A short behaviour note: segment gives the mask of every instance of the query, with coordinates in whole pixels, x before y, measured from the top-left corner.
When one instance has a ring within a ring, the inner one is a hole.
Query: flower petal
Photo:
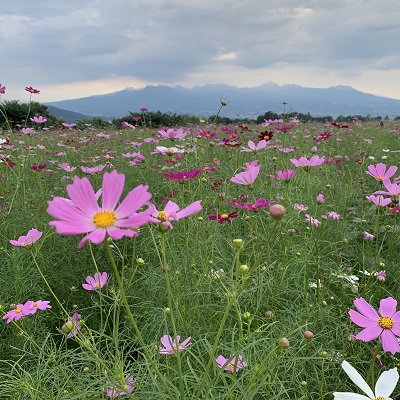
[[[115,211],[117,215],[118,219],[124,218],[130,216],[147,203],[151,198],[152,194],[148,192],[148,185],[139,185],[130,191]]]
[[[383,329],[383,331],[381,334],[381,339],[382,347],[385,352],[390,352],[393,356],[396,352],[400,352],[400,345],[396,337],[393,332],[389,329]]]
[[[110,173],[106,173],[103,175],[102,190],[102,209],[112,211],[110,210],[115,210],[117,204],[121,196],[124,187],[125,181],[125,174],[120,174],[115,170]]]
[[[334,397],[334,400],[370,400],[371,398],[372,397],[367,397],[363,395],[358,394],[349,392],[335,392],[333,393]]]
[[[369,319],[378,321],[379,320],[379,316],[377,312],[375,310],[364,298],[358,298],[353,301],[354,306],[358,309],[358,311],[364,315]]]
[[[344,360],[342,363],[342,368],[353,382],[356,385],[366,394],[372,399],[375,397],[373,392],[364,379],[355,368],[351,366],[348,362]]]
[[[382,397],[387,398],[391,395],[395,388],[399,379],[399,374],[397,368],[393,368],[388,371],[384,371],[380,376],[376,383],[375,390],[375,397]]]
[[[356,339],[359,340],[366,342],[376,339],[381,334],[383,330],[384,329],[379,326],[375,326],[377,327],[368,327],[364,329],[356,335]]]
[[[352,322],[359,326],[360,326],[364,328],[369,327],[378,326],[378,320],[372,320],[354,310],[350,309],[348,313]]]
[[[380,301],[380,305],[379,312],[382,316],[386,316],[390,317],[396,313],[397,302],[394,298],[390,297],[383,299]]]
[[[93,215],[99,208],[95,194],[92,186],[90,182],[87,178],[79,178],[75,176],[72,184],[67,185],[66,190],[70,199],[72,200],[74,206],[86,213]]]

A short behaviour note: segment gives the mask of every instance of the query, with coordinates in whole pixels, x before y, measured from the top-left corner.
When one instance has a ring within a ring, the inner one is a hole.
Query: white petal
[[[342,367],[343,369],[349,377],[364,393],[368,395],[370,399],[374,399],[375,398],[374,394],[366,382],[354,367],[351,366],[347,361],[343,361],[342,363]]]
[[[376,397],[382,397],[386,398],[390,396],[395,388],[399,379],[399,373],[397,372],[397,368],[393,368],[388,371],[383,372],[376,383],[375,389]]]
[[[334,400],[370,400],[371,398],[359,394],[347,392],[335,392],[333,393],[334,397]]]

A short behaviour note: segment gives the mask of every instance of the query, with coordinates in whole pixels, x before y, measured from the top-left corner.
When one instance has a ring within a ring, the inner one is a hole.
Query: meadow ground
[[[129,126],[79,130],[74,127],[44,130],[41,124],[29,133],[3,131],[0,168],[1,282],[0,302],[3,316],[0,332],[0,392],[3,399],[101,399],[120,396],[135,399],[333,399],[333,392],[361,392],[341,367],[343,359],[356,368],[372,388],[381,374],[392,379],[378,398],[400,395],[395,374],[399,361],[400,314],[395,314],[399,292],[399,228],[397,224],[400,187],[398,122],[390,120],[380,127],[377,123],[353,121],[348,127],[288,121],[284,124],[240,126],[204,125],[157,129]]]

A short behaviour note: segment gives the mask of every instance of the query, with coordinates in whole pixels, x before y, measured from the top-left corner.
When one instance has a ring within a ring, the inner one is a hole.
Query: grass
[[[26,135],[16,131],[2,133],[13,145],[3,145],[2,157],[8,157],[15,165],[0,164],[1,174],[2,289],[0,299],[4,315],[16,304],[32,300],[50,300],[52,308],[0,326],[0,390],[4,399],[105,399],[110,386],[123,391],[125,376],[134,376],[134,390],[124,397],[137,399],[331,399],[333,391],[356,391],[341,369],[341,361],[348,360],[372,385],[381,372],[371,353],[379,341],[363,342],[352,339],[361,329],[351,322],[348,312],[356,298],[363,297],[377,309],[380,299],[398,296],[398,217],[386,208],[379,210],[364,197],[382,188],[381,184],[365,173],[368,166],[381,162],[398,167],[396,120],[382,127],[372,123],[352,123],[348,129],[338,129],[328,124],[297,124],[287,132],[276,131],[268,146],[256,154],[241,152],[241,148],[219,144],[235,130],[242,147],[250,140],[256,141],[264,126],[251,126],[252,132],[235,126],[209,126],[219,139],[211,141],[199,134],[205,126],[185,126],[186,137],[172,141],[159,138],[157,131],[149,128],[93,130],[57,129]],[[181,209],[201,199],[202,212],[172,223],[174,229],[162,234],[150,223],[141,227],[137,237],[76,248],[82,236],[60,236],[48,224],[52,219],[46,212],[48,202],[56,196],[67,197],[66,186],[72,183],[74,176],[88,176],[95,190],[100,189],[103,173],[115,170],[126,175],[124,196],[138,184],[148,185],[154,204],[170,197]],[[291,158],[311,156],[316,137],[323,132],[333,133],[331,137],[317,144],[317,154],[329,161],[308,171],[298,168],[294,177],[288,184],[276,179],[276,170],[294,169]],[[284,205],[285,216],[279,222],[270,217],[268,207],[257,211],[238,209],[226,200],[240,198],[246,203],[262,198]],[[192,336],[191,345],[175,355],[159,355],[160,338],[166,334],[183,339]],[[231,182],[230,178],[242,171],[243,164],[255,160],[263,167],[251,188]],[[220,369],[214,359],[220,354],[228,358],[231,354],[242,355],[247,366],[233,373]],[[164,162],[169,156],[151,155],[157,145],[182,147],[186,151],[179,163]],[[36,228],[44,234],[31,248],[12,247],[9,241],[27,233],[30,228]],[[111,277],[100,291],[86,291],[80,285],[97,271],[106,271]],[[164,178],[161,173],[197,169],[205,166],[214,167],[183,183]],[[61,328],[74,313],[80,314],[82,331],[71,339]],[[378,354],[387,370],[398,365],[398,356],[380,350]],[[238,211],[238,217],[221,224],[208,216]],[[141,152],[145,162],[132,166],[123,154]],[[79,166],[93,167],[104,164],[104,171],[89,175],[84,173]],[[322,222],[319,228],[306,223],[306,213]],[[385,269],[387,279],[381,282],[373,274]],[[65,162],[77,169],[69,173],[58,166]],[[341,215],[340,220],[330,220],[326,214],[333,211]],[[308,211],[294,210],[294,203],[308,205]],[[363,232],[374,234],[374,241],[363,240]],[[315,198],[322,192],[326,200],[319,205]],[[305,339],[303,331],[313,331],[312,339]],[[30,166],[46,164],[45,168],[33,171]]]

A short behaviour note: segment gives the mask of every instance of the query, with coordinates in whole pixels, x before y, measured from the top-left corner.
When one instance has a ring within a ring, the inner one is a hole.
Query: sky
[[[139,89],[149,85],[159,85],[192,87],[198,85],[221,83],[239,87],[252,87],[271,82],[321,88],[339,85],[349,85],[363,92],[400,99],[400,0],[140,0],[2,0],[0,12],[0,84],[6,87],[6,93],[1,96],[1,100],[29,101],[30,94],[24,90],[27,85],[42,91],[35,101],[46,102],[110,93],[129,87]]]

